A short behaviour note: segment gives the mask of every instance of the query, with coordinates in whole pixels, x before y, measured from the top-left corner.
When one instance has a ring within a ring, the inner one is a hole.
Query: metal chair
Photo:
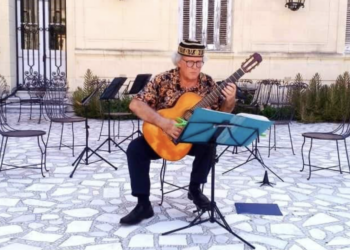
[[[272,149],[277,150],[277,148],[282,149],[291,149],[294,156],[295,155],[292,137],[291,132],[290,125],[294,117],[295,112],[295,108],[292,99],[294,93],[302,91],[302,89],[306,88],[306,85],[302,85],[298,83],[289,83],[291,84],[280,85],[280,84],[273,86],[270,96],[270,99],[268,105],[273,113],[270,118],[273,122],[273,124],[270,128],[269,133],[268,156],[269,158]],[[277,146],[276,132],[277,126],[287,126],[288,128],[290,143],[290,147]],[[271,142],[272,132],[273,134],[273,144],[271,147]]]
[[[20,108],[19,113],[18,122],[20,122],[22,111],[22,106],[28,104],[29,104],[30,108],[30,120],[32,119],[32,115],[33,105],[38,105],[39,107],[39,119],[38,123],[40,124],[43,113],[43,98],[45,93],[46,83],[47,81],[40,75],[36,75],[32,76],[29,76],[24,79],[24,83],[22,87],[27,91],[29,97],[27,98],[23,98],[17,95],[17,92],[15,95],[19,100],[19,104]]]
[[[67,89],[62,87],[61,88],[53,87],[48,87],[45,92],[43,103],[45,108],[46,113],[50,121],[50,124],[47,139],[47,143],[46,141],[47,148],[57,148],[61,149],[63,147],[67,147],[72,149],[72,154],[74,157],[74,147],[81,146],[84,145],[75,145],[74,125],[75,123],[84,122],[86,118],[71,116],[67,114],[67,108],[69,105],[67,102],[66,93]],[[60,142],[59,146],[53,146],[49,147],[49,141],[51,129],[53,123],[60,123],[62,127],[61,128]],[[72,128],[72,145],[67,145],[62,143],[64,126],[66,124],[71,124]]]
[[[40,130],[17,130],[8,125],[6,121],[6,117],[4,115],[4,107],[3,103],[5,103],[8,97],[1,97],[0,114],[0,135],[2,136],[0,152],[0,158],[1,162],[0,167],[0,171],[4,171],[9,170],[20,168],[40,169],[43,177],[45,177],[44,172],[44,168],[47,172],[46,165],[46,145],[44,141],[43,137],[47,132]],[[34,138],[37,137],[37,141],[41,154],[41,159],[40,163],[34,164],[23,165],[19,166],[17,165],[4,163],[8,139],[11,138]],[[3,166],[7,166],[10,168],[2,169]]]
[[[339,145],[338,141],[344,141],[345,149],[349,171],[346,173],[350,173],[350,164],[349,158],[346,141],[347,138],[350,137],[350,119],[347,118],[334,130],[330,132],[324,132],[326,133],[318,132],[311,132],[303,133],[302,135],[304,138],[303,144],[301,149],[303,165],[302,169],[299,171],[303,171],[305,166],[309,166],[309,176],[307,179],[308,181],[311,177],[311,172],[316,171],[323,170],[327,169],[333,171],[339,171],[331,168],[336,168],[338,167],[341,174],[347,171],[343,171],[341,165],[339,149]],[[313,140],[318,140],[335,141],[337,150],[338,161],[338,165],[334,166],[327,167],[323,167],[312,165],[311,160],[311,153],[313,144]],[[304,158],[304,154],[303,154],[306,138],[310,139],[310,146],[308,156],[308,164],[305,163]],[[313,171],[312,168],[317,168]]]

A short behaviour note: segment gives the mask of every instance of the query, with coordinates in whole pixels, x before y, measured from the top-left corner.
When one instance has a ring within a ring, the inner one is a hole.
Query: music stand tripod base
[[[87,114],[87,107],[92,99],[103,85],[103,82],[101,82],[92,93],[91,93],[81,101],[81,105],[84,107],[85,123],[85,132],[86,138],[85,147],[83,150],[71,165],[75,167],[70,175],[70,178],[72,178],[75,172],[82,160],[84,161],[85,165],[89,165],[89,158],[93,155],[95,155],[100,158],[100,160],[105,162],[116,170],[118,169],[112,164],[100,155],[94,150],[89,147],[89,128]],[[85,154],[85,159],[83,160],[84,156]]]
[[[231,133],[227,133],[230,127],[237,126],[234,124],[230,124],[231,116],[230,114],[218,115],[218,117],[214,114],[209,113],[203,109],[197,108],[194,112],[180,136],[177,142],[199,144],[209,144],[211,149],[207,152],[211,154],[211,197],[209,213],[209,218],[201,221],[201,216],[207,211],[202,209],[197,217],[191,222],[187,226],[163,233],[162,235],[167,235],[176,232],[198,225],[208,222],[217,223],[231,234],[250,247],[250,248],[255,249],[255,247],[244,239],[232,231],[232,230],[217,206],[215,200],[215,166],[218,159],[216,157],[216,145],[226,145],[227,140],[222,139],[231,137],[231,143],[239,144]],[[248,130],[252,130],[252,135],[256,136],[256,130],[248,128]],[[209,111],[212,112],[216,111]]]

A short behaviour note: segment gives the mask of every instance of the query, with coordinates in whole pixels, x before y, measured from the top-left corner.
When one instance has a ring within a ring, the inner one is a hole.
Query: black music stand
[[[80,105],[84,107],[85,120],[86,140],[85,148],[83,150],[75,160],[72,164],[72,166],[75,166],[71,174],[70,173],[70,178],[72,178],[78,166],[82,160],[86,163],[85,164],[85,165],[89,165],[89,158],[93,155],[95,155],[99,157],[101,159],[97,161],[99,161],[103,160],[104,161],[116,170],[118,169],[114,166],[112,164],[97,153],[96,150],[92,150],[89,146],[89,133],[88,129],[89,129],[87,114],[87,107],[89,104],[91,100],[98,92],[104,83],[105,82],[101,82],[95,89],[94,91],[89,94],[89,95],[82,99]],[[85,159],[83,160],[83,159],[85,153]],[[94,163],[95,162],[90,162],[90,163]],[[89,152],[91,152],[90,154],[89,156]]]
[[[258,128],[242,126],[233,122],[233,115],[226,113],[219,112],[198,108],[194,112],[180,136],[179,139],[175,140],[175,143],[184,142],[182,143],[203,144],[209,144],[211,149],[208,153],[211,154],[211,201],[210,205],[209,218],[201,221],[201,216],[207,211],[201,210],[198,216],[187,226],[163,233],[162,235],[166,235],[201,224],[208,222],[219,224],[223,228],[253,249],[256,248],[251,244],[233,232],[218,208],[215,201],[215,166],[218,161],[216,154],[216,149],[217,145],[243,146],[247,145],[258,136],[260,132]],[[216,218],[215,213],[218,215],[222,222],[222,223]],[[235,137],[234,133],[238,133],[240,138]],[[242,132],[237,132],[238,129]]]
[[[134,81],[134,82],[130,90],[126,95],[134,95],[139,93],[145,86],[149,81],[152,75],[153,74],[138,74]],[[142,136],[142,133],[140,129],[140,120],[137,116],[137,131],[134,132],[127,136],[121,141],[119,142],[114,145],[120,148],[119,144],[120,145],[121,144],[130,138],[133,138],[134,135]]]
[[[268,170],[284,183],[284,180],[279,176],[265,164],[258,148],[259,137],[252,142],[252,150],[247,147],[246,148],[247,150],[243,152],[247,151],[251,153],[250,154],[246,161],[222,173],[223,175],[234,170],[235,169],[244,165],[251,161],[256,160],[265,168],[265,171],[263,179],[263,180],[257,184],[262,184],[259,186],[262,186],[267,185],[272,187],[275,183],[270,182],[268,177],[268,173],[267,170]],[[226,152],[229,147],[228,147],[223,150],[219,156],[219,157],[223,156],[221,155]]]
[[[100,96],[100,100],[103,101],[103,100],[107,101],[108,117],[108,132],[107,139],[97,147],[96,151],[100,150],[101,151],[106,151],[110,153],[112,152],[111,147],[111,142],[116,145],[119,149],[126,153],[124,149],[122,148],[112,139],[110,131],[111,110],[111,105],[110,100],[116,99],[116,95],[117,95],[120,89],[126,80],[128,78],[124,77],[118,77],[113,79],[113,80],[110,84]],[[108,143],[108,150],[103,150],[99,149],[106,143]]]

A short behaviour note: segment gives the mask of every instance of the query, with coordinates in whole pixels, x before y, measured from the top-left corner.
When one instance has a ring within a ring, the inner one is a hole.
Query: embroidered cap
[[[198,41],[192,40],[188,40],[186,39],[180,43],[178,49],[178,53],[185,56],[196,57],[200,57],[204,56],[205,45],[202,44]]]

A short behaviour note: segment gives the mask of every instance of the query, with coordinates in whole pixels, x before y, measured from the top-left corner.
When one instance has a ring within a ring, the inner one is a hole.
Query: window
[[[350,0],[348,0],[347,8],[347,12],[346,27],[346,31],[345,48],[345,53],[350,54]]]
[[[66,30],[66,1],[64,0],[56,0],[50,2],[50,14],[49,18],[50,22],[49,27],[49,36],[50,34],[49,45],[51,50],[65,50]]]
[[[200,41],[207,45],[207,50],[220,51],[226,51],[230,50],[231,38],[231,24],[232,0],[180,0],[180,33],[179,35],[180,39],[195,39]]]
[[[22,41],[22,49],[34,50],[38,50],[39,48],[39,31],[38,12],[39,8],[38,5],[38,1],[31,1],[27,0],[25,1],[21,1],[21,27],[22,37],[21,35]]]

